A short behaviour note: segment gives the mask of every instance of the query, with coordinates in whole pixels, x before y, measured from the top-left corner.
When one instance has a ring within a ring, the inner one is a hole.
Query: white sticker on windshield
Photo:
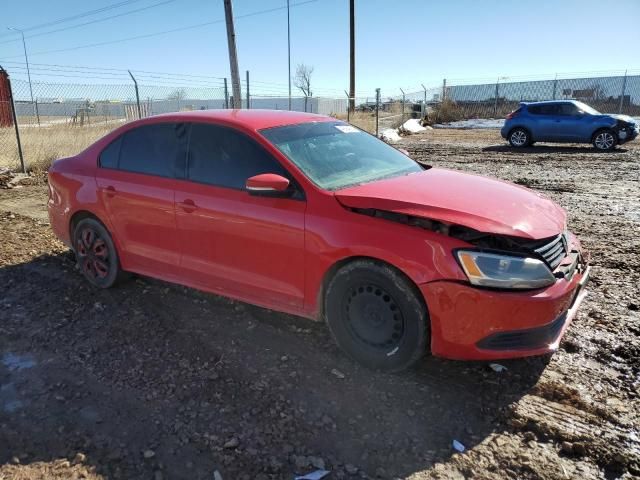
[[[359,130],[356,128],[350,125],[336,125],[335,128],[336,128],[344,133],[357,133]]]

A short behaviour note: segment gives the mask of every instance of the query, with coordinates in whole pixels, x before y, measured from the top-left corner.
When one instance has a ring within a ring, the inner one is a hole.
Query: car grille
[[[534,249],[534,251],[544,258],[545,262],[548,264],[552,271],[558,266],[567,254],[567,241],[566,234],[562,233],[548,242]]]

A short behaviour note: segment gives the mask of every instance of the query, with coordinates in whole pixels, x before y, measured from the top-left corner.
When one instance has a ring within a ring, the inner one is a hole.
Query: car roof
[[[520,102],[521,105],[525,105],[530,106],[535,105],[556,104],[571,103],[575,104],[578,102],[575,100],[547,100],[549,101],[528,102]]]
[[[201,110],[169,113],[151,116],[139,121],[141,123],[152,123],[158,119],[180,122],[211,120],[213,123],[218,122],[230,125],[235,125],[255,130],[287,125],[314,122],[336,121],[336,119],[328,116],[308,113],[283,110],[242,109],[213,109],[211,110]]]

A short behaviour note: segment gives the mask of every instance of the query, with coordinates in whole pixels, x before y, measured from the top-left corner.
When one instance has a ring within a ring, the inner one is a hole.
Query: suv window
[[[185,124],[166,123],[141,126],[128,131],[122,137],[118,166],[120,170],[166,177],[182,177],[186,152],[187,129]]]
[[[528,112],[535,115],[552,115],[557,114],[557,110],[558,104],[540,104],[538,105],[532,105],[527,108]]]
[[[187,178],[194,181],[218,186],[244,190],[247,178],[263,173],[274,173],[290,178],[288,174],[278,161],[261,146],[246,135],[231,128],[208,124],[194,123],[192,127],[189,145],[188,165]]]
[[[561,115],[569,116],[576,115],[578,114],[578,110],[577,108],[574,104],[570,103],[564,103],[558,105],[558,114]]]

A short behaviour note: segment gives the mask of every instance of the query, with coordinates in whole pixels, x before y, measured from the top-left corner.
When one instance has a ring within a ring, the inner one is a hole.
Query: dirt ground
[[[145,278],[136,278],[115,289],[101,292],[88,287],[75,269],[70,252],[51,235],[44,212],[47,187],[27,187],[0,191],[0,479],[70,478],[175,479],[286,479],[324,467],[332,472],[326,479],[361,478],[458,479],[559,479],[634,478],[640,475],[640,142],[603,155],[586,146],[555,147],[542,145],[516,152],[505,146],[496,131],[436,130],[402,140],[414,157],[430,164],[496,176],[542,191],[568,209],[570,226],[592,255],[593,274],[587,299],[554,356],[499,362],[508,369],[498,374],[483,362],[456,362],[427,357],[412,371],[394,375],[373,373],[357,366],[337,350],[323,324],[277,314],[215,296]],[[451,446],[456,439],[467,449],[459,454]]]

